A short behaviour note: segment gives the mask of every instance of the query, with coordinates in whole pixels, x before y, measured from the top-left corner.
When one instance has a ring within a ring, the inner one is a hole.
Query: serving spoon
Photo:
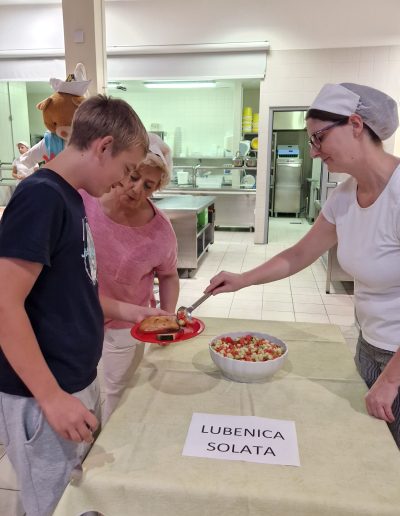
[[[192,318],[192,313],[194,309],[195,309],[207,299],[209,298],[212,293],[213,292],[210,292],[203,295],[196,301],[193,304],[188,307],[182,306],[178,308],[177,313],[177,320],[179,325],[185,325],[180,322],[180,321],[187,322],[185,321],[191,322]]]

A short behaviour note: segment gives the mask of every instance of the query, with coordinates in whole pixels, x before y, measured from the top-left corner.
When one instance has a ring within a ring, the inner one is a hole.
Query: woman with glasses
[[[160,310],[148,308],[155,305],[153,290],[154,276],[158,277],[161,309],[174,314],[179,293],[179,279],[177,271],[177,240],[169,219],[160,211],[150,199],[151,195],[169,182],[172,169],[171,149],[156,135],[149,132],[150,150],[145,159],[135,169],[127,170],[125,178],[115,185],[113,189],[98,199],[81,192],[95,245],[98,271],[99,290],[103,294],[114,299],[145,307],[147,316],[160,314]],[[130,331],[131,326],[122,321],[108,320],[105,324],[105,333],[102,356],[105,388],[105,401],[102,412],[103,423],[107,420],[115,408],[129,380],[141,361],[144,351],[144,344],[132,338]]]
[[[369,414],[387,422],[400,449],[400,406],[399,397],[400,373],[400,159],[384,150],[382,141],[392,136],[399,125],[397,103],[390,97],[377,89],[350,83],[324,85],[306,115],[311,157],[320,157],[330,172],[348,173],[351,177],[337,187],[324,205],[321,213],[307,235],[296,244],[260,266],[241,274],[222,272],[212,278],[206,292],[218,293],[235,291],[253,284],[269,283],[292,275],[307,267],[334,245],[338,243],[338,259],[343,269],[355,278],[354,298],[356,315],[361,329],[355,359],[360,374],[370,389],[366,396],[366,404]]]

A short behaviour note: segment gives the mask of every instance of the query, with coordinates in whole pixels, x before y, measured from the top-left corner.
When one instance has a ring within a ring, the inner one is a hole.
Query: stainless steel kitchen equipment
[[[256,188],[250,188],[246,185],[241,185],[246,173],[246,167],[235,167],[222,161],[221,165],[204,165],[194,167],[194,179],[191,186],[186,186],[178,184],[176,180],[169,183],[166,188],[161,191],[154,194],[155,198],[164,198],[168,196],[179,194],[200,196],[209,195],[214,196],[215,200],[215,227],[247,228],[253,231],[255,223],[255,214]],[[202,181],[198,181],[198,178],[209,172],[213,173]],[[217,188],[213,178],[218,176],[222,179]],[[184,168],[180,166],[174,166],[174,170]],[[252,172],[255,176],[256,170],[252,168]]]
[[[282,130],[304,130],[306,126],[305,117],[307,111],[299,110],[293,111],[275,111],[273,121],[273,131]]]
[[[299,147],[295,145],[278,145],[277,152],[274,187],[274,213],[276,217],[278,213],[294,213],[298,217],[300,213],[301,199],[302,175],[302,160],[299,156]]]
[[[187,269],[189,274],[197,268],[199,260],[204,255],[208,248],[214,241],[214,230],[215,210],[214,206],[215,196],[174,195],[176,196],[167,196],[159,200],[156,196],[154,199],[158,208],[165,212],[170,220],[176,235],[178,243],[178,260],[177,267],[180,269]],[[202,214],[206,209],[206,219],[204,225],[198,225],[198,215]]]
[[[307,184],[308,188],[307,198],[306,217],[309,223],[313,223],[316,217],[315,210],[315,202],[318,198],[319,186],[319,179],[310,177],[306,179]]]
[[[255,157],[248,157],[245,159],[245,163],[246,167],[250,167],[252,168],[257,167],[257,158]]]
[[[173,167],[173,172],[171,182],[178,185],[181,188],[193,187],[194,183],[195,171],[193,166],[183,166],[179,167]]]
[[[236,156],[237,157],[233,158],[233,165],[236,167],[242,167],[244,164],[244,158],[239,153],[239,151],[237,151]]]
[[[330,293],[331,281],[354,281],[354,279],[342,269],[338,261],[337,254],[337,244],[322,255],[321,259],[326,269],[326,293]],[[350,175],[342,173],[329,172],[327,167],[324,163],[322,166],[322,172],[320,178],[320,186],[319,190],[320,196],[319,200],[321,208],[337,186],[341,182],[347,179]]]

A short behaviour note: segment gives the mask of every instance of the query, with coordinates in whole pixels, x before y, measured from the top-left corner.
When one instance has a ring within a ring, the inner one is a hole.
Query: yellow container
[[[243,108],[243,116],[250,116],[251,118],[252,114],[252,108],[248,106]]]
[[[258,122],[259,118],[259,113],[254,113],[252,117],[253,122]]]

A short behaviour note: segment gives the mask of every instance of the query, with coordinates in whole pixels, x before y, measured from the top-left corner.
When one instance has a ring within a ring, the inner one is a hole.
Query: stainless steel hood
[[[274,111],[273,118],[273,130],[304,130],[306,125],[305,120],[306,111]]]

